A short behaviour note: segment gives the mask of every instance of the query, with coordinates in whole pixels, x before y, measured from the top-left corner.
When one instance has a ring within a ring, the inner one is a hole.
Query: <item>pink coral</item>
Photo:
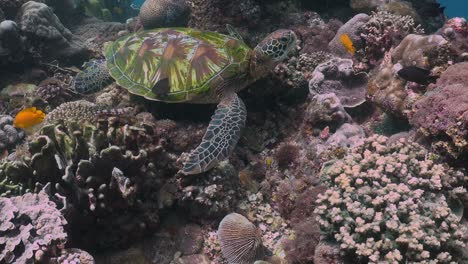
[[[45,193],[36,194],[28,193],[24,195],[10,198],[0,198],[0,249],[0,262],[11,263],[32,263],[34,259],[39,262],[46,252],[56,250],[63,247],[66,241],[67,235],[64,230],[64,226],[67,222]]]
[[[326,239],[337,241],[344,252],[361,260],[376,263],[381,262],[398,263],[405,259],[409,262],[416,261],[429,261],[435,259],[438,254],[446,253],[454,262],[459,257],[458,253],[468,242],[467,226],[460,222],[461,216],[459,209],[460,202],[467,193],[464,184],[466,177],[462,171],[455,171],[447,166],[427,158],[432,155],[417,143],[401,141],[387,146],[387,138],[382,136],[371,136],[362,144],[354,148],[344,159],[329,163],[322,170],[322,181],[328,184],[330,189],[320,196],[315,212],[319,215],[318,220]]]
[[[434,139],[432,143],[446,141],[447,147],[454,150],[450,152],[455,158],[464,152],[468,151],[468,77],[465,75],[468,70],[468,62],[452,65],[444,72],[435,85],[437,88],[429,92],[415,104],[409,118],[410,123],[428,137]]]

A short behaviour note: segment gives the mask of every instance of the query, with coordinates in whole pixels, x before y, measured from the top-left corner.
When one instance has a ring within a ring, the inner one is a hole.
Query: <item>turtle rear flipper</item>
[[[225,159],[230,155],[240,138],[243,127],[244,129],[246,118],[246,109],[244,104],[240,98],[234,93],[230,93],[219,103],[214,115],[213,115],[209,125],[200,145],[191,152],[187,160],[184,164],[182,171],[184,175],[196,174],[207,171],[217,165],[221,161]]]
[[[109,84],[112,79],[107,68],[106,61],[101,59],[102,60],[95,60],[88,62],[83,65],[84,69],[76,75],[73,85],[73,88],[76,92],[84,94],[94,92],[102,89],[105,85]]]

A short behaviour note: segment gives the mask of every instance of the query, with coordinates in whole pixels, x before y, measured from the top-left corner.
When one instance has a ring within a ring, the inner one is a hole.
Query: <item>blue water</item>
[[[143,3],[145,0],[133,0],[133,4],[138,7],[140,7]]]
[[[449,18],[454,17],[463,17],[468,18],[468,0],[438,0],[438,2],[442,5],[446,7],[445,13]]]

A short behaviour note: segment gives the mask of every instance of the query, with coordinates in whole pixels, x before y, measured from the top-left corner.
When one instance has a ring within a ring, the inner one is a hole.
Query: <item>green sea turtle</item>
[[[76,76],[74,85],[76,92],[85,93],[99,89],[111,77],[121,86],[127,89],[130,93],[142,96],[147,99],[173,103],[217,103],[218,105],[200,145],[190,153],[181,171],[184,174],[197,174],[211,169],[220,161],[228,157],[239,140],[246,118],[246,107],[236,93],[258,79],[267,75],[276,64],[286,58],[289,51],[295,47],[297,38],[292,30],[278,30],[270,34],[253,49],[249,48],[234,30],[229,27],[230,36],[218,33],[202,31],[190,28],[166,28],[142,31],[125,36],[107,45],[105,49],[105,60],[97,60],[87,63],[84,70]]]

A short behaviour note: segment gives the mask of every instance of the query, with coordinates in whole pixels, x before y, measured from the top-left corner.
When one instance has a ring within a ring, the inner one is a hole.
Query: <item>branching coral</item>
[[[318,204],[316,211],[321,228],[327,237],[338,242],[343,251],[370,263],[386,262],[391,263],[409,262],[414,263],[429,263],[436,260],[442,263],[453,263],[457,261],[468,240],[467,226],[461,223],[460,198],[467,192],[464,186],[468,177],[461,172],[449,168],[445,165],[429,159],[430,153],[416,143],[402,141],[389,146],[385,145],[387,138],[382,136],[369,137],[362,145],[356,147],[343,159],[323,168],[321,173],[322,181],[331,187],[323,195],[319,196]]]
[[[382,11],[372,14],[369,21],[361,28],[361,36],[365,39],[365,44],[364,48],[357,52],[358,60],[374,65],[383,57],[384,53],[392,47],[397,45],[402,41],[404,37],[410,34],[419,34],[424,33],[423,29],[418,25],[416,25],[412,17],[398,15]]]

